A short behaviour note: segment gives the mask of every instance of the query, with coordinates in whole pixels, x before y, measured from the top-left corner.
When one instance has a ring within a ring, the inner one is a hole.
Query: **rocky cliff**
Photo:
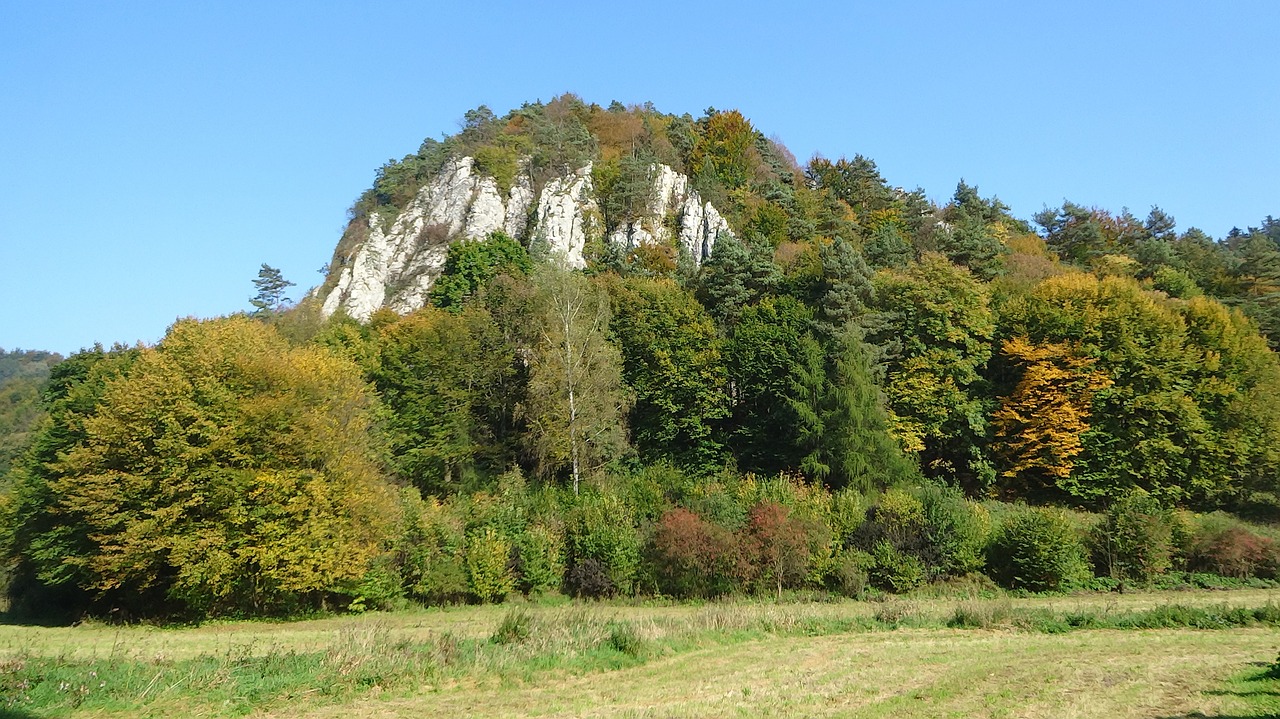
[[[329,280],[321,289],[326,317],[341,309],[362,322],[383,306],[403,314],[424,306],[428,292],[442,270],[450,242],[465,238],[482,238],[499,229],[525,244],[562,257],[570,266],[585,267],[584,249],[591,240],[602,238],[627,248],[644,243],[679,244],[697,264],[708,256],[718,237],[732,233],[726,220],[690,186],[689,178],[666,165],[656,164],[650,167],[651,190],[646,209],[636,217],[619,223],[607,233],[592,182],[591,164],[546,182],[538,192],[525,164],[504,193],[495,179],[478,172],[473,157],[453,157],[394,218],[374,211],[364,221],[365,238],[335,255]]]

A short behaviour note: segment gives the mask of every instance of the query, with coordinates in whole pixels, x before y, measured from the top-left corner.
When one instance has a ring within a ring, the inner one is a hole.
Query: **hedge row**
[[[900,594],[936,581],[982,573],[1006,588],[1036,592],[1157,582],[1175,572],[1196,572],[1238,579],[1274,579],[1280,566],[1280,548],[1272,531],[1220,514],[1198,515],[1166,509],[1142,493],[1129,496],[1101,515],[966,499],[958,490],[930,485],[894,489],[869,497],[847,490],[832,492],[791,477],[724,476],[694,480],[668,468],[652,468],[635,476],[590,486],[578,497],[561,489],[528,485],[517,471],[503,477],[496,491],[425,499],[409,488],[403,493],[404,518],[398,542],[361,588],[355,607],[393,604],[399,597],[430,604],[466,601],[498,602],[512,593],[559,591],[575,597],[654,595],[707,598],[732,594],[775,594],[794,589],[818,590],[858,597],[870,589]]]

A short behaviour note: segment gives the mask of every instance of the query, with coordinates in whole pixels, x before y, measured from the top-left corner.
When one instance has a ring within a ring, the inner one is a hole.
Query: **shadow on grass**
[[[11,709],[0,708],[0,719],[45,719],[38,715],[23,711]]]

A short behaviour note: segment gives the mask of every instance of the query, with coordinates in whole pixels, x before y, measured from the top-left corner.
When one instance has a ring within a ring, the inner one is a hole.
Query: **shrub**
[[[427,603],[459,602],[465,599],[469,589],[467,571],[464,562],[464,543],[461,519],[454,514],[452,505],[443,505],[433,497],[424,501],[413,487],[407,487],[402,491],[401,504],[403,513],[401,531],[395,547],[402,581],[407,597]]]
[[[536,524],[528,527],[518,538],[515,550],[515,554],[519,589],[526,594],[544,591],[559,587],[562,583],[564,571],[563,548],[564,541],[561,533],[554,528],[543,524]]]
[[[831,561],[831,567],[826,576],[826,588],[845,597],[855,598],[862,596],[871,581],[867,570],[874,565],[871,555],[861,551],[849,549],[836,552]]]
[[[1089,573],[1084,557],[1084,548],[1068,517],[1058,509],[1021,507],[1009,513],[996,531],[988,550],[988,568],[993,578],[1007,587],[1032,591],[1054,591],[1087,579]]]
[[[871,581],[881,589],[898,592],[917,587],[929,580],[945,576],[961,576],[982,569],[989,521],[985,510],[965,500],[959,490],[930,485],[913,490],[893,489],[885,492],[866,514],[866,520],[852,538],[858,547],[870,553],[876,562],[870,571]]]
[[[1099,570],[1112,578],[1149,584],[1172,567],[1174,527],[1174,518],[1170,511],[1162,507],[1156,499],[1143,490],[1138,489],[1123,497],[1113,505],[1095,531],[1095,564]]]
[[[760,588],[769,587],[775,589],[779,597],[784,588],[797,587],[806,576],[813,545],[820,541],[820,528],[816,524],[793,518],[789,509],[774,502],[763,502],[753,507],[749,515],[748,524],[742,543],[753,570],[752,574]]]
[[[524,642],[532,636],[532,615],[522,608],[507,611],[491,638],[491,641],[496,644],[519,644]]]
[[[927,484],[915,493],[922,507],[924,531],[927,545],[920,559],[932,564],[932,575],[960,576],[981,570],[985,562],[984,553],[990,521],[984,509],[967,501],[958,489]]]
[[[470,589],[473,595],[483,602],[501,602],[514,588],[514,579],[508,563],[511,553],[511,543],[491,527],[470,536],[467,547],[466,562]]]
[[[1201,517],[1198,522],[1188,558],[1188,568],[1194,571],[1210,572],[1224,576],[1238,578],[1255,577],[1270,578],[1275,577],[1278,562],[1276,541],[1224,513],[1214,513]]]
[[[607,646],[625,655],[638,658],[643,656],[648,651],[648,643],[639,633],[631,623],[615,621],[607,625],[608,634],[606,638]]]
[[[565,575],[564,586],[566,593],[576,598],[591,598],[596,599],[611,596],[615,593],[616,588],[610,578],[604,565],[594,558],[586,558],[571,566]]]
[[[655,570],[662,592],[681,597],[705,597],[721,595],[733,591],[742,572],[740,555],[734,535],[726,529],[705,521],[693,512],[677,508],[664,514],[655,529],[651,553]]]
[[[924,585],[926,578],[925,565],[916,557],[897,549],[889,541],[883,541],[874,548],[872,555],[873,564],[869,572],[870,581],[878,588],[896,593],[903,593]]]
[[[617,496],[589,494],[579,498],[577,505],[570,511],[566,527],[566,547],[570,566],[575,567],[583,565],[589,558],[604,572],[613,591],[628,593],[633,591],[641,559],[641,542],[634,525],[633,515],[627,503]]]

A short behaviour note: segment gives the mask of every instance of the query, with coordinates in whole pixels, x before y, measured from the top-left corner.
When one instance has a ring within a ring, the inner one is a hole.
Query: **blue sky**
[[[706,107],[741,109],[764,134],[778,137],[800,158],[863,154],[875,160],[888,180],[945,201],[961,178],[1004,200],[1022,218],[1065,200],[1144,215],[1153,204],[1215,236],[1280,213],[1280,66],[1275,54],[1280,2],[840,2],[786,8],[780,3],[573,3],[75,2],[13,0],[0,4],[0,258],[0,347],[73,351],[92,342],[156,342],[176,317],[221,315],[247,308],[258,266],[266,261],[304,289],[318,282],[344,224],[346,211],[385,160],[414,151],[424,137],[454,132],[465,110],[485,103],[498,112],[571,90],[593,103],[652,101],[661,111],[699,115]]]

